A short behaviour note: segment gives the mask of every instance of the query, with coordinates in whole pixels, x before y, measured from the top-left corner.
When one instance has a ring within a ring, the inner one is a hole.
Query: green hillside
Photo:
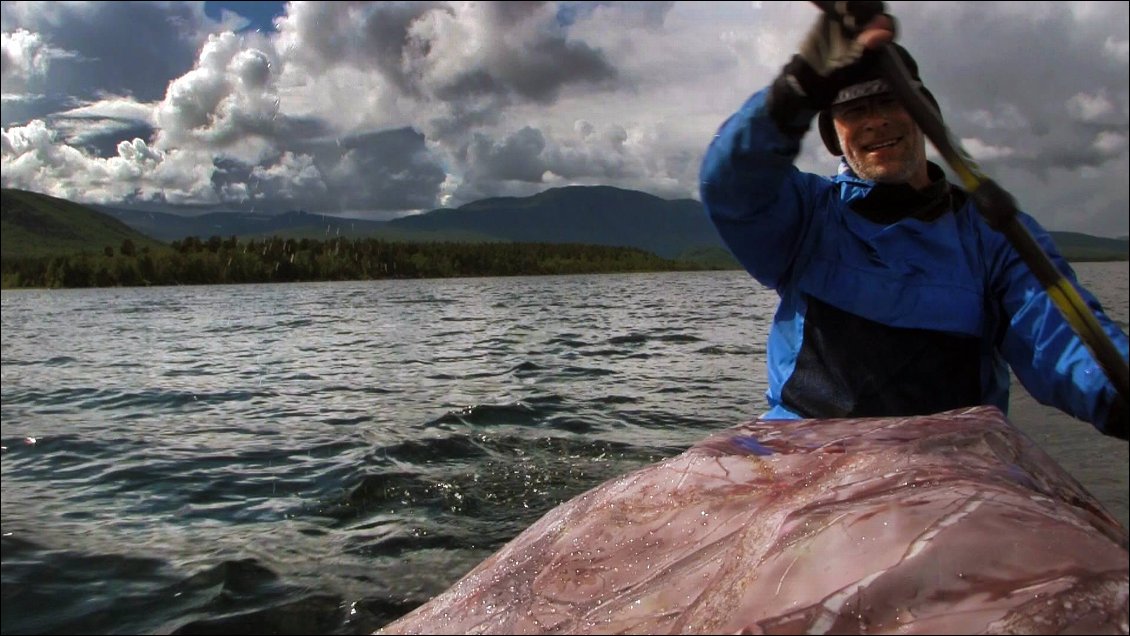
[[[664,200],[645,193],[601,186],[573,186],[553,189],[528,197],[492,198],[474,202],[457,209],[442,209],[382,222],[294,211],[281,214],[213,213],[190,217],[168,213],[91,208],[52,197],[18,190],[3,189],[3,260],[45,257],[83,252],[102,254],[108,246],[117,251],[127,238],[139,249],[165,246],[164,242],[194,237],[205,242],[213,237],[264,240],[272,238],[321,241],[374,239],[389,242],[433,243],[559,243],[631,247],[708,268],[738,268],[707,219],[701,203],[691,200]],[[1103,260],[1128,260],[1130,252],[1126,238],[1111,239],[1066,232],[1050,232],[1061,253],[1070,261]]]
[[[82,205],[42,194],[13,189],[1,189],[0,194],[0,255],[4,259],[47,257],[85,252],[100,253],[111,246],[116,252],[127,238],[137,250],[161,248],[167,246],[136,231],[120,221]]]
[[[275,233],[242,239],[214,224],[199,226],[210,231],[206,238],[194,235],[165,244],[147,237],[105,213],[53,197],[17,190],[3,190],[3,255],[0,259],[0,288],[63,288],[155,285],[284,282],[402,278],[568,274],[699,269],[697,264],[666,259],[638,248],[537,242],[514,243],[462,228],[416,229],[379,226],[367,229],[383,238],[344,236],[356,231],[350,219],[334,219],[326,223],[320,216],[298,213],[244,220],[248,228],[275,223]]]
[[[1071,261],[1099,261],[1126,260],[1130,259],[1130,249],[1126,238],[1104,238],[1073,232],[1050,232],[1051,237],[1064,257]]]

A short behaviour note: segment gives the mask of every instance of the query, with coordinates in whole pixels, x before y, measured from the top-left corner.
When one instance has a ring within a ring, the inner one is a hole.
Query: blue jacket
[[[722,126],[707,151],[701,171],[701,196],[709,215],[729,249],[756,280],[777,291],[781,299],[768,340],[769,418],[916,414],[977,403],[994,405],[1007,413],[1010,367],[1033,398],[1104,429],[1116,390],[1006,238],[988,226],[970,200],[930,221],[906,217],[889,224],[870,221],[850,207],[877,187],[844,168],[832,179],[799,171],[794,165],[801,140],[781,132],[765,111],[768,89],[755,94]],[[1019,217],[1064,276],[1073,283],[1125,358],[1129,347],[1126,335],[1106,316],[1096,298],[1081,286],[1045,230],[1029,215]]]

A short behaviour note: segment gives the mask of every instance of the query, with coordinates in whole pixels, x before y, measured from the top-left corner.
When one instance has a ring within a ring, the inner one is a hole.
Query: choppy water
[[[556,504],[612,477],[678,452],[711,432],[757,416],[765,387],[763,345],[776,299],[741,272],[726,272],[275,285],[2,292],[2,631],[6,633],[364,633],[384,624],[437,594]],[[1033,403],[1021,390],[1014,392],[1013,418],[1127,524],[1127,445],[1095,434],[1089,426]],[[1127,263],[1079,264],[1076,269],[1125,328],[1127,323]]]

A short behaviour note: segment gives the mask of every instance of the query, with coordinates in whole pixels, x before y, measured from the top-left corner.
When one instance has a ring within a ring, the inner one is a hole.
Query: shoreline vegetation
[[[205,241],[193,236],[161,247],[138,247],[128,238],[117,247],[107,246],[100,252],[79,251],[74,253],[36,256],[6,257],[0,261],[0,289],[40,289],[347,281],[405,279],[729,270],[742,268],[727,254],[693,250],[678,259],[668,259],[638,248],[583,244],[529,243],[392,242],[379,239],[336,238],[324,240],[275,237],[245,240],[214,236]],[[1070,262],[1119,262],[1127,258],[1077,256]]]
[[[363,234],[327,236],[333,225],[323,219],[312,225],[308,214],[270,216],[282,225],[267,231],[259,224],[269,217],[258,218],[250,225],[211,218],[209,228],[180,234],[181,238],[166,243],[108,214],[74,202],[34,192],[0,188],[3,245],[0,254],[0,285],[3,289],[116,287],[299,282],[721,270],[743,269],[720,242],[695,202],[662,200],[645,193],[598,186],[553,189],[527,198],[487,200],[466,206],[467,211],[439,210],[408,219],[418,228],[399,228],[391,237],[387,223],[357,230]],[[1069,232],[1050,233],[1068,261],[1128,261],[1127,238],[1110,239]],[[573,219],[566,229],[561,225],[561,218]]]
[[[335,238],[327,240],[280,238],[241,240],[235,236],[225,239],[214,236],[205,241],[195,237],[172,242],[168,248],[138,248],[127,238],[116,248],[107,245],[101,253],[82,252],[50,256],[30,256],[2,259],[2,285],[3,289],[113,287],[434,278],[715,270],[731,267],[688,260],[667,259],[637,248],[577,244],[527,243],[388,242],[383,240]]]

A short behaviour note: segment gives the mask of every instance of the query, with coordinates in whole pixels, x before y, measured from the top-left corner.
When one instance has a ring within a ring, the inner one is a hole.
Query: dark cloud
[[[580,2],[558,2],[557,21],[566,27],[582,19],[590,19],[598,9],[612,7],[616,8],[617,25],[621,27],[637,26],[653,29],[657,29],[661,27],[667,15],[674,6],[676,2],[668,1],[634,2],[584,1]]]
[[[540,131],[526,126],[499,142],[479,134],[474,135],[467,152],[467,159],[473,178],[481,178],[489,180],[511,180],[540,183],[546,167],[541,155],[546,146],[546,140]]]
[[[404,211],[437,207],[439,189],[446,177],[446,172],[428,151],[422,134],[409,128],[402,129],[365,134],[342,139],[341,147],[344,152],[328,168],[329,181],[339,209],[350,210],[383,210]]]
[[[436,111],[430,118],[435,128],[427,133],[440,137],[458,134],[475,126],[496,121],[499,112],[515,102],[552,103],[565,87],[577,85],[611,86],[618,76],[616,68],[599,49],[569,38],[566,29],[557,22],[553,6],[543,2],[492,2],[458,6],[444,3],[379,3],[364,5],[321,3],[300,6],[284,21],[284,48],[293,52],[294,60],[315,72],[343,63],[365,71],[373,68],[403,95],[422,101],[439,101],[427,108]]]
[[[616,80],[617,74],[614,68],[600,52],[583,43],[566,41],[562,38],[552,38],[541,42],[539,46],[519,56],[505,56],[498,65],[498,71],[521,97],[540,103],[551,103],[556,99],[562,86],[575,82],[610,83]]]
[[[391,217],[397,213],[438,207],[438,193],[447,174],[426,150],[423,135],[406,128],[331,139],[309,140],[295,144],[291,153],[279,155],[256,166],[228,158],[216,160],[211,182],[215,190],[226,194],[222,207],[229,209],[271,211],[294,209],[330,213],[355,213],[365,210]],[[297,178],[303,187],[292,187]]]
[[[1071,105],[1090,99],[1099,99],[1107,87],[1126,87],[1127,61],[1104,51],[1113,25],[1125,42],[1128,30],[1124,7],[1102,6],[1108,3],[1027,3],[1004,7],[995,3],[969,3],[906,13],[904,39],[919,61],[924,81],[938,97],[947,120],[958,136],[977,138],[989,145],[1014,148],[1012,155],[991,159],[996,163],[1047,169],[1098,166],[1111,157],[1093,142],[1103,132],[1125,135],[1127,131],[1126,97],[1109,96],[1112,110],[1104,116],[1086,119]],[[983,59],[983,46],[975,53],[953,45],[962,41],[991,42],[992,59]],[[1010,122],[1000,115],[1010,113],[1020,121]],[[945,10],[947,20],[938,19]]]
[[[363,69],[375,64],[378,71],[400,90],[409,94],[416,94],[414,83],[402,65],[406,57],[420,53],[410,53],[413,44],[409,36],[410,29],[417,20],[435,11],[447,11],[446,4],[438,2],[342,3],[314,2],[292,7],[286,22],[291,32],[293,48],[289,51],[293,58],[315,72],[328,69],[342,63],[351,64]]]
[[[188,3],[111,2],[69,3],[39,3],[34,10],[17,11],[5,4],[3,11],[3,31],[11,31],[19,27],[42,35],[50,46],[73,53],[72,57],[54,59],[49,73],[29,79],[29,90],[49,95],[62,95],[90,100],[103,93],[133,96],[142,102],[161,98],[168,82],[192,68],[203,34],[200,30],[204,21],[200,8]]]

